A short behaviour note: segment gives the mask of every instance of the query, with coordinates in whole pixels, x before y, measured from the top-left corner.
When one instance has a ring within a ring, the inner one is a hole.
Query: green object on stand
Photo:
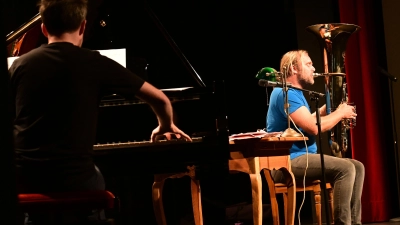
[[[262,79],[275,82],[277,81],[276,74],[277,76],[277,71],[274,69],[270,67],[265,67],[258,71],[257,75],[256,73],[256,78],[258,79]]]

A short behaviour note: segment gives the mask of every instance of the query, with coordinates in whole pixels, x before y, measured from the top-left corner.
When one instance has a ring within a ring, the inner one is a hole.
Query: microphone
[[[315,97],[315,96],[318,97],[324,97],[325,95],[326,94],[316,92],[314,91],[308,91],[309,95],[311,95]]]
[[[260,78],[259,83],[258,81],[259,86],[266,87],[274,87],[279,86],[283,88],[284,84],[281,82],[277,82],[261,79]],[[289,88],[291,88],[307,92],[311,95],[315,97],[323,97],[326,95],[324,94],[313,91],[311,91],[296,87],[293,87],[291,83],[286,83],[286,86]]]
[[[385,70],[382,68],[378,67],[378,72],[379,72],[386,76],[392,81],[396,82],[397,81],[397,77],[394,76],[390,74]]]
[[[283,83],[281,82],[271,81],[263,79],[260,79],[258,83],[260,85],[258,86],[266,87],[270,87],[283,86]],[[291,86],[291,83],[287,83],[288,86]]]
[[[281,72],[274,72],[270,73],[266,73],[265,72],[266,76],[276,75],[274,76],[279,75],[280,75],[283,73]]]

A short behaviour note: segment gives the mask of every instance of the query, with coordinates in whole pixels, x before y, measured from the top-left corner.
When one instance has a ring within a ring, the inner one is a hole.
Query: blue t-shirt
[[[267,132],[278,132],[286,130],[288,127],[288,122],[284,107],[285,96],[285,92],[280,87],[275,87],[271,94],[270,99],[270,103],[267,115]],[[289,114],[293,113],[302,106],[305,106],[310,112],[310,108],[301,90],[293,89],[289,89],[288,92]],[[298,142],[295,142],[290,150],[290,158],[293,159],[306,153],[306,148],[303,140]],[[317,149],[316,145],[315,136],[310,135],[299,128],[302,133],[309,139],[306,143],[307,143],[309,153],[317,153]],[[295,130],[296,130],[292,122],[290,127]]]

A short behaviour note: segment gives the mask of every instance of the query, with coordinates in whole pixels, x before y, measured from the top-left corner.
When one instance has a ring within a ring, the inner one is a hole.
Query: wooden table
[[[295,189],[295,180],[293,175],[291,172],[289,158],[290,152],[289,150],[295,141],[303,141],[302,137],[268,137],[264,138],[259,138],[236,140],[230,140],[230,152],[229,169],[232,171],[239,171],[249,174],[251,182],[252,190],[253,220],[255,225],[262,225],[262,185],[260,173],[263,170],[269,172],[274,169],[278,169],[282,171],[285,176],[288,189],[287,209],[285,221],[286,221],[286,225],[294,225],[294,218],[296,198]],[[272,179],[267,179],[271,200],[271,205],[277,209],[277,202],[274,187],[275,185]],[[272,218],[276,221],[279,221],[279,218]]]

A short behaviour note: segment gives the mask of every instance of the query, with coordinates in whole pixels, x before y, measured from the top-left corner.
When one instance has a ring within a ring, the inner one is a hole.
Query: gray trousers
[[[330,182],[334,186],[333,190],[334,200],[334,221],[336,225],[349,225],[353,224],[356,225],[361,224],[361,199],[365,173],[364,165],[360,162],[356,160],[347,158],[339,158],[332,156],[324,155],[324,162],[326,182]],[[321,159],[319,154],[308,154],[308,167],[306,173],[306,181],[321,180],[322,171],[321,170]],[[303,155],[291,160],[292,171],[297,182],[302,182],[304,176],[307,163],[307,155]]]

